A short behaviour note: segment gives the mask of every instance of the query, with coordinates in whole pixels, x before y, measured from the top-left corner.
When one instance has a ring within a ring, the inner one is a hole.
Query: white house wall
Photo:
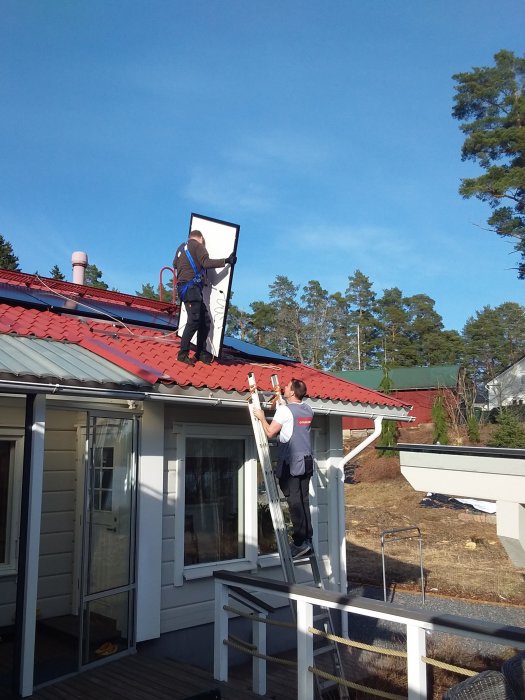
[[[511,366],[504,371],[493,380],[487,383],[487,387],[489,395],[489,407],[493,408],[505,405],[511,405],[514,403],[525,402],[525,358]]]
[[[11,428],[19,434],[24,430],[25,418],[25,400],[22,398],[10,397],[2,397],[0,400],[0,427],[8,432]],[[8,626],[14,624],[16,599],[16,574],[8,574],[6,575],[0,575],[0,626]],[[20,502],[13,505],[20,511]]]
[[[162,534],[161,615],[161,634],[213,621],[214,603],[214,585],[211,571],[203,578],[193,578],[192,567],[185,571],[181,579],[177,580],[178,557],[183,558],[183,539],[184,515],[177,508],[183,494],[178,494],[178,488],[184,489],[184,479],[177,472],[180,457],[177,430],[184,430],[179,426],[205,424],[216,427],[223,425],[229,436],[235,437],[235,426],[239,427],[239,435],[250,432],[247,460],[256,460],[256,451],[247,410],[221,407],[187,407],[165,405],[164,486]],[[314,487],[315,495],[311,501],[317,547],[325,562],[325,569],[334,582],[328,557],[334,553],[338,557],[338,542],[329,540],[333,535],[333,527],[328,524],[329,516],[337,499],[337,470],[334,465],[342,457],[342,442],[341,419],[317,415],[313,425],[315,433],[315,446],[318,469]],[[254,565],[252,571],[268,578],[282,579],[282,571],[278,557],[272,555],[259,558],[259,565]],[[329,431],[329,424],[335,421],[339,427],[338,444],[329,445],[329,434],[337,434],[337,430]],[[298,581],[309,580],[309,574],[298,568]],[[216,569],[229,568],[233,565],[219,562],[215,565]],[[253,508],[257,501],[254,488]],[[247,513],[248,519],[253,514]]]
[[[75,537],[76,490],[77,486],[77,424],[81,418],[76,412],[48,409],[46,420],[40,549],[38,591],[38,616],[43,619],[72,613],[73,564]],[[82,418],[85,423],[85,413]]]

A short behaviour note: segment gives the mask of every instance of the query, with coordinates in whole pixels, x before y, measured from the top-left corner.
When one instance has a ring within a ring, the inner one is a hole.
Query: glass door
[[[130,418],[89,415],[87,480],[85,488],[84,553],[82,558],[81,617],[81,666],[128,649],[134,645],[135,569],[135,497],[137,466],[136,432],[136,418]]]

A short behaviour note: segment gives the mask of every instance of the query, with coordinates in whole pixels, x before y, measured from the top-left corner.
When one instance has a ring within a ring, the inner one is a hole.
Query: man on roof
[[[181,344],[177,359],[185,364],[194,365],[197,360],[210,365],[214,358],[205,348],[206,341],[211,327],[211,320],[209,312],[204,301],[202,292],[206,278],[206,270],[212,268],[223,268],[226,264],[233,265],[237,262],[234,252],[224,259],[211,259],[207,251],[204,237],[200,231],[192,230],[189,235],[188,241],[180,245],[176,252],[173,263],[177,276],[177,289],[179,297],[184,304],[187,314],[187,321],[181,339]],[[195,356],[190,358],[189,352],[191,339],[197,332]]]
[[[313,471],[313,461],[311,443],[311,425],[313,418],[313,410],[303,401],[308,389],[302,380],[293,379],[284,388],[283,395],[287,403],[278,406],[271,423],[267,423],[263,409],[254,409],[253,414],[259,419],[268,438],[279,436],[278,462],[275,471],[281,489],[287,501],[293,528],[291,551],[292,557],[296,558],[308,555],[312,549],[312,527],[309,500],[309,486]]]

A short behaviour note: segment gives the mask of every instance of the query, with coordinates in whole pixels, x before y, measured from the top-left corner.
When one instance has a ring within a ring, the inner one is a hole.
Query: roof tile
[[[271,391],[271,375],[278,373],[282,387],[294,377],[301,378],[306,384],[311,398],[386,406],[406,406],[403,402],[293,361],[271,359],[251,360],[236,351],[225,347],[222,356],[210,365],[198,363],[193,367],[176,361],[181,342],[176,333],[131,325],[121,326],[116,323],[43,309],[28,308],[0,302],[0,332],[69,342],[80,345],[151,383],[159,382],[187,387],[218,389],[241,392],[247,391],[247,376],[249,372],[255,372],[260,390]],[[6,279],[0,270],[0,282],[13,283]],[[103,293],[97,290],[99,296]]]

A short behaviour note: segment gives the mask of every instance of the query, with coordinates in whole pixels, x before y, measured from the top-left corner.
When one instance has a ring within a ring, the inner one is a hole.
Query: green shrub
[[[448,417],[444,402],[444,397],[440,394],[436,398],[433,403],[432,410],[432,418],[434,430],[433,431],[433,440],[434,444],[439,444],[446,445],[449,443],[448,428]]]
[[[489,446],[494,447],[519,448],[525,448],[525,429],[513,412],[503,408],[496,419],[497,426],[490,441],[488,443]]]
[[[480,434],[480,427],[478,419],[475,415],[470,415],[467,420],[467,431],[468,437],[471,442],[479,443],[481,439]]]

